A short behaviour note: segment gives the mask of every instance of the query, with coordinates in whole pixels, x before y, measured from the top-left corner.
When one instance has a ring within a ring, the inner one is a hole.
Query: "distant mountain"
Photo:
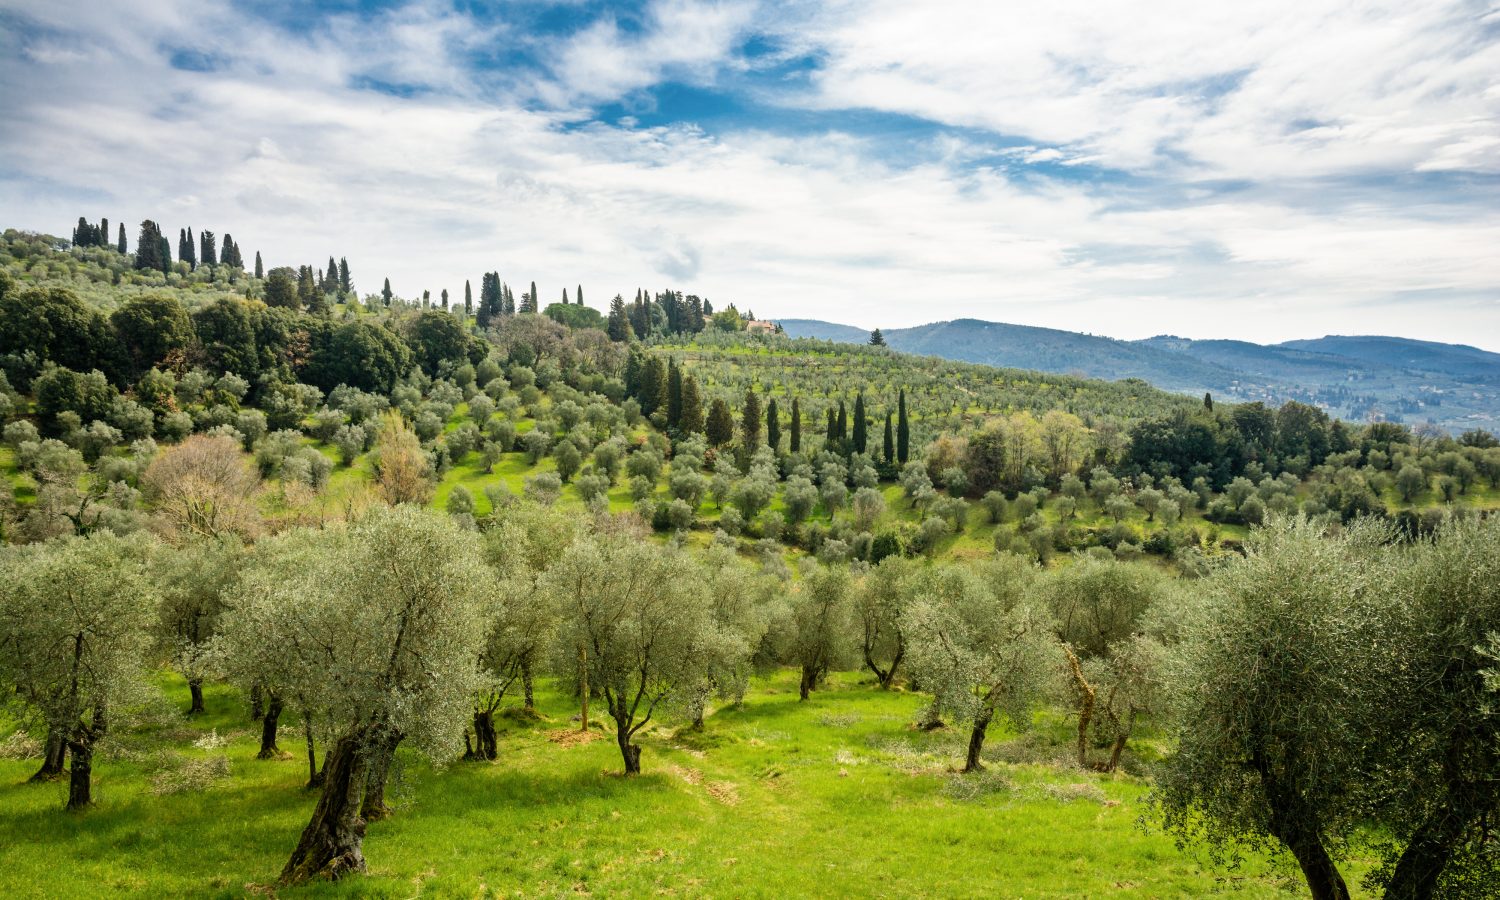
[[[907,328],[882,330],[888,345],[901,351],[979,363],[1110,379],[1139,378],[1165,389],[1188,393],[1210,392],[1224,400],[1279,403],[1291,400],[1313,403],[1344,419],[1359,421],[1378,418],[1415,424],[1430,422],[1453,431],[1500,426],[1500,355],[1472,347],[1377,336],[1334,336],[1269,345],[1230,340],[1194,340],[1164,335],[1133,342],[1055,329],[962,319]],[[778,320],[789,336],[862,344],[870,333],[864,328],[809,319]]]

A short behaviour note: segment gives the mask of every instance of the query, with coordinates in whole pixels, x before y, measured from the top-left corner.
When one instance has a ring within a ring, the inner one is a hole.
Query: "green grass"
[[[572,704],[559,694],[543,692],[541,724],[504,717],[500,761],[436,769],[405,759],[393,818],[371,825],[364,846],[371,872],[345,882],[278,890],[278,896],[403,897],[549,896],[566,894],[776,897],[796,896],[1273,897],[1298,884],[1288,869],[1255,858],[1233,873],[1220,872],[1140,823],[1148,784],[1141,776],[1087,773],[1066,765],[1069,723],[1053,715],[1021,739],[993,728],[984,776],[956,776],[964,735],[951,729],[926,734],[910,727],[923,700],[914,694],[880,692],[853,675],[835,676],[831,689],[799,704],[792,674],[757,681],[743,708],[716,711],[702,733],[680,732],[672,722],[644,733],[643,777],[623,779],[617,750],[609,736],[584,744],[553,743],[548,734],[571,729]],[[120,750],[96,762],[96,807],[80,815],[63,812],[63,786],[25,784],[35,761],[0,760],[0,893],[7,897],[240,896],[271,887],[312,809],[303,757],[256,762],[255,735],[234,692],[212,686],[206,715],[188,724],[175,713],[154,728],[125,736]],[[227,752],[232,775],[201,791],[158,796],[148,792],[153,758],[163,747],[189,758]],[[191,741],[212,729],[233,739],[223,751],[197,751]],[[300,729],[284,720],[281,747],[300,754]],[[179,679],[167,683],[174,706],[185,707],[186,691]]]

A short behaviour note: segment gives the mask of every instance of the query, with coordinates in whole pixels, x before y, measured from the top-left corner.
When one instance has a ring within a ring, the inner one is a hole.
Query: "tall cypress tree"
[[[690,374],[683,379],[682,394],[682,410],[680,418],[679,429],[682,434],[689,435],[702,432],[704,427],[704,416],[700,393],[695,378]]]
[[[618,293],[611,302],[607,320],[607,332],[611,340],[618,343],[625,343],[635,336],[627,314],[623,297]]]
[[[529,298],[529,308],[523,309],[523,312],[528,312],[535,313],[540,312],[539,296],[536,283],[532,280]]]
[[[341,257],[339,261],[339,276],[340,288],[345,295],[349,295],[353,293],[353,287],[349,267],[346,258]]]
[[[165,235],[159,236],[160,270],[165,274],[171,269],[172,260],[170,242]]]
[[[752,387],[747,389],[742,414],[742,439],[746,448],[753,451],[759,446],[762,428],[762,412],[760,400]]]
[[[257,250],[255,258],[254,274],[256,278],[264,278],[264,269],[261,254]]]
[[[449,300],[449,294],[447,289],[443,288],[440,293],[441,307],[444,311],[448,311],[450,307]]]
[[[473,298],[470,281],[466,279],[465,286],[465,290],[464,309],[466,317],[473,315]]]
[[[98,246],[107,246],[110,234],[108,217],[102,218],[97,238],[94,244]]]
[[[776,399],[773,397],[768,400],[766,408],[766,427],[767,445],[774,451],[779,451],[780,437],[780,428],[779,413]]]
[[[180,229],[179,233],[178,250],[178,258],[184,262],[188,263],[190,270],[196,270],[196,255],[187,229]]]
[[[227,232],[222,243],[220,260],[222,264],[237,268],[243,268],[243,263],[238,246]]]
[[[837,425],[836,410],[831,406],[826,409],[825,442],[830,445],[838,439],[837,430]]]
[[[733,438],[733,422],[732,415],[727,405],[722,398],[716,398],[712,401],[705,425],[706,435],[711,446],[718,447],[729,443]]]
[[[566,287],[562,288],[562,297],[561,301],[560,301],[562,305],[571,305],[571,301]]]
[[[854,407],[853,438],[853,445],[855,452],[862,453],[866,452],[867,444],[867,427],[864,397],[862,391],[857,394]]]
[[[125,231],[125,227],[122,221],[118,226],[117,252],[125,255],[128,251],[127,237]]]
[[[575,300],[576,305],[583,306],[584,302],[583,291],[580,283],[576,289]]]
[[[680,429],[683,401],[683,383],[681,371],[673,358],[668,364],[667,397],[666,405],[667,411],[667,424],[670,429]]]
[[[888,410],[887,412],[884,429],[883,457],[887,465],[894,461],[894,442],[892,416]]]
[[[638,398],[643,414],[649,416],[664,405],[666,399],[667,381],[667,371],[659,356],[652,355],[647,357],[643,370]]]
[[[209,230],[205,230],[200,233],[199,239],[200,245],[199,260],[202,265],[212,265],[217,259],[217,247],[215,234]]]
[[[393,298],[393,294],[388,276],[384,280],[382,292],[383,303],[387,307],[389,307]]]
[[[909,442],[910,434],[906,399],[904,389],[899,392],[898,409],[898,417],[896,443],[897,447],[897,461],[903,465],[909,460]]]
[[[838,408],[836,424],[836,432],[838,440],[842,441],[847,439],[849,435],[848,426],[848,414],[846,406],[843,400],[840,400]]]
[[[792,453],[799,453],[801,449],[801,414],[799,398],[794,396],[792,402],[789,442],[789,448]]]

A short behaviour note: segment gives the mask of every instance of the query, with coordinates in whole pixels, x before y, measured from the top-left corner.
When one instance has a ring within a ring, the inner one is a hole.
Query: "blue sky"
[[[65,234],[78,215],[227,232],[275,265],[347,256],[364,291],[389,276],[397,293],[454,292],[492,268],[517,285],[537,281],[545,299],[580,281],[594,305],[639,286],[683,288],[772,317],[811,317],[885,328],[967,316],[1137,338],[1160,333],[1273,341],[1331,333],[1387,333],[1500,348],[1500,12],[1495,2],[1266,0],[1240,8],[1173,0],[1066,0],[1038,5],[930,0],[547,2],[245,2],[166,0],[0,3],[0,224]]]

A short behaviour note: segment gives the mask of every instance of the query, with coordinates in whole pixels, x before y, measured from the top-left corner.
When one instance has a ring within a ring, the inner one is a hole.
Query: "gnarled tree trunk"
[[[390,816],[391,810],[385,801],[385,790],[395,751],[402,737],[399,732],[381,729],[369,738],[371,742],[367,752],[369,759],[367,767],[363,800],[360,815],[366,822],[377,821]]]
[[[1348,888],[1322,841],[1320,820],[1315,810],[1308,807],[1296,785],[1289,783],[1276,772],[1260,751],[1252,754],[1252,765],[1261,776],[1262,787],[1270,813],[1270,830],[1287,848],[1297,861],[1314,900],[1350,900]]]
[[[622,723],[617,723],[617,742],[621,751],[626,775],[631,776],[640,774],[641,770],[640,758],[641,748],[631,743],[631,735],[628,727]]]
[[[1079,661],[1072,648],[1064,644],[1063,649],[1066,655],[1070,672],[1078,695],[1077,757],[1079,767],[1088,768],[1087,748],[1088,744],[1088,734],[1093,715],[1096,696],[1095,689],[1085,678]]]
[[[103,707],[95,709],[91,723],[87,725],[81,723],[75,726],[67,737],[67,748],[73,759],[70,771],[69,797],[66,809],[78,811],[92,804],[91,787],[92,760],[95,744],[106,734],[107,724]]]
[[[250,716],[252,721],[260,721],[264,715],[263,696],[263,691],[260,685],[252,685],[250,692],[250,699],[251,707]]]
[[[341,737],[330,752],[324,771],[322,792],[316,808],[281,876],[283,883],[296,883],[315,878],[337,879],[349,873],[365,871],[366,865],[362,853],[362,841],[365,831],[365,821],[359,814],[367,778],[366,755],[361,746],[366,739],[363,733]]]
[[[323,775],[318,768],[315,750],[315,744],[310,714],[304,711],[303,720],[309,771],[309,780],[306,786],[308,791],[323,786]],[[325,771],[327,765],[325,760]]]
[[[276,695],[272,693],[268,704],[261,718],[262,727],[261,742],[257,758],[263,760],[276,758],[281,754],[277,744],[277,734],[280,714],[283,706],[281,699]]]
[[[523,686],[524,708],[526,712],[531,713],[535,712],[533,674],[529,658],[521,662],[521,674]]]
[[[205,712],[201,678],[188,679],[188,685],[190,692],[190,707],[188,714],[193,715]]]
[[[56,781],[64,773],[67,753],[67,744],[65,736],[62,730],[57,728],[49,728],[46,740],[43,765],[29,780],[36,782]]]
[[[811,692],[815,689],[818,676],[818,671],[817,667],[804,665],[801,671],[801,677],[799,687],[799,692],[800,700],[805,701],[809,699]]]
[[[498,747],[497,734],[493,720],[493,711],[486,711],[475,712],[474,717],[475,747],[474,752],[475,758],[492,761],[498,758]]]
[[[968,773],[982,770],[984,767],[980,758],[988,726],[992,720],[993,710],[987,707],[982,707],[974,719],[967,751],[966,761],[963,772]]]

